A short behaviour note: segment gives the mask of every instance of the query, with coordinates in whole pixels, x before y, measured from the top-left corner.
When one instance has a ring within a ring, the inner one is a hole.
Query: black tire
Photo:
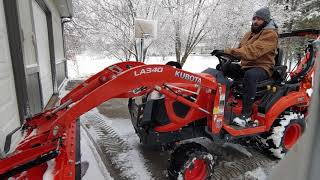
[[[270,131],[261,135],[257,139],[258,145],[268,154],[281,160],[284,156],[292,147],[303,133],[305,129],[306,125],[305,118],[301,113],[294,112],[290,112],[285,114],[280,115],[280,117],[276,119],[271,128]]]
[[[169,179],[173,180],[180,179],[198,179],[195,177],[202,177],[200,179],[210,179],[213,173],[213,168],[215,163],[213,155],[209,153],[207,149],[201,145],[197,143],[192,142],[190,143],[182,144],[175,149],[171,156],[169,160],[169,164],[168,171]]]

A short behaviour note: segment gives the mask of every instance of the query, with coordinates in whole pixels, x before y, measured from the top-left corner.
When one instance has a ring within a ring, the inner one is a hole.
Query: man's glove
[[[210,54],[213,56],[218,56],[223,54],[225,52],[222,50],[213,50]]]

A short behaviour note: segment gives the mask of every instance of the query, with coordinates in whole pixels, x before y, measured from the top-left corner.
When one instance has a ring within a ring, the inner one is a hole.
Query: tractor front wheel
[[[203,180],[210,179],[213,173],[214,159],[213,155],[208,152],[206,148],[201,145],[197,143],[192,142],[192,143],[181,144],[181,145],[177,147],[171,155],[169,161],[168,174],[170,179],[199,180]]]
[[[273,124],[269,132],[265,133],[258,137],[258,144],[269,154],[277,158],[282,159],[284,156],[293,146],[298,140],[304,131],[306,126],[306,121],[305,123],[304,115],[301,114],[296,112],[290,112],[286,114],[282,114]]]

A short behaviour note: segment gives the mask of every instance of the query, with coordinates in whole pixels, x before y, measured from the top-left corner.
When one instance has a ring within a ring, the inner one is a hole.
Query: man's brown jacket
[[[275,59],[278,41],[278,34],[275,28],[269,28],[267,27],[260,31],[259,33],[255,34],[251,32],[247,32],[242,39],[240,43],[239,48],[226,48],[223,52],[233,55],[241,60],[241,65],[242,69],[247,68],[256,67],[260,67],[264,69],[270,77],[272,74],[272,70],[275,64]]]

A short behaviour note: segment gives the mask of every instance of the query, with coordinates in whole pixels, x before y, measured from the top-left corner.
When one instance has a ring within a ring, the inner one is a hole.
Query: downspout
[[[66,53],[65,38],[64,29],[65,23],[71,22],[71,18],[73,17],[70,16],[68,17],[61,17],[61,25],[62,29],[63,45],[63,51],[65,60],[64,64],[65,78],[68,78],[67,61],[66,57]]]

